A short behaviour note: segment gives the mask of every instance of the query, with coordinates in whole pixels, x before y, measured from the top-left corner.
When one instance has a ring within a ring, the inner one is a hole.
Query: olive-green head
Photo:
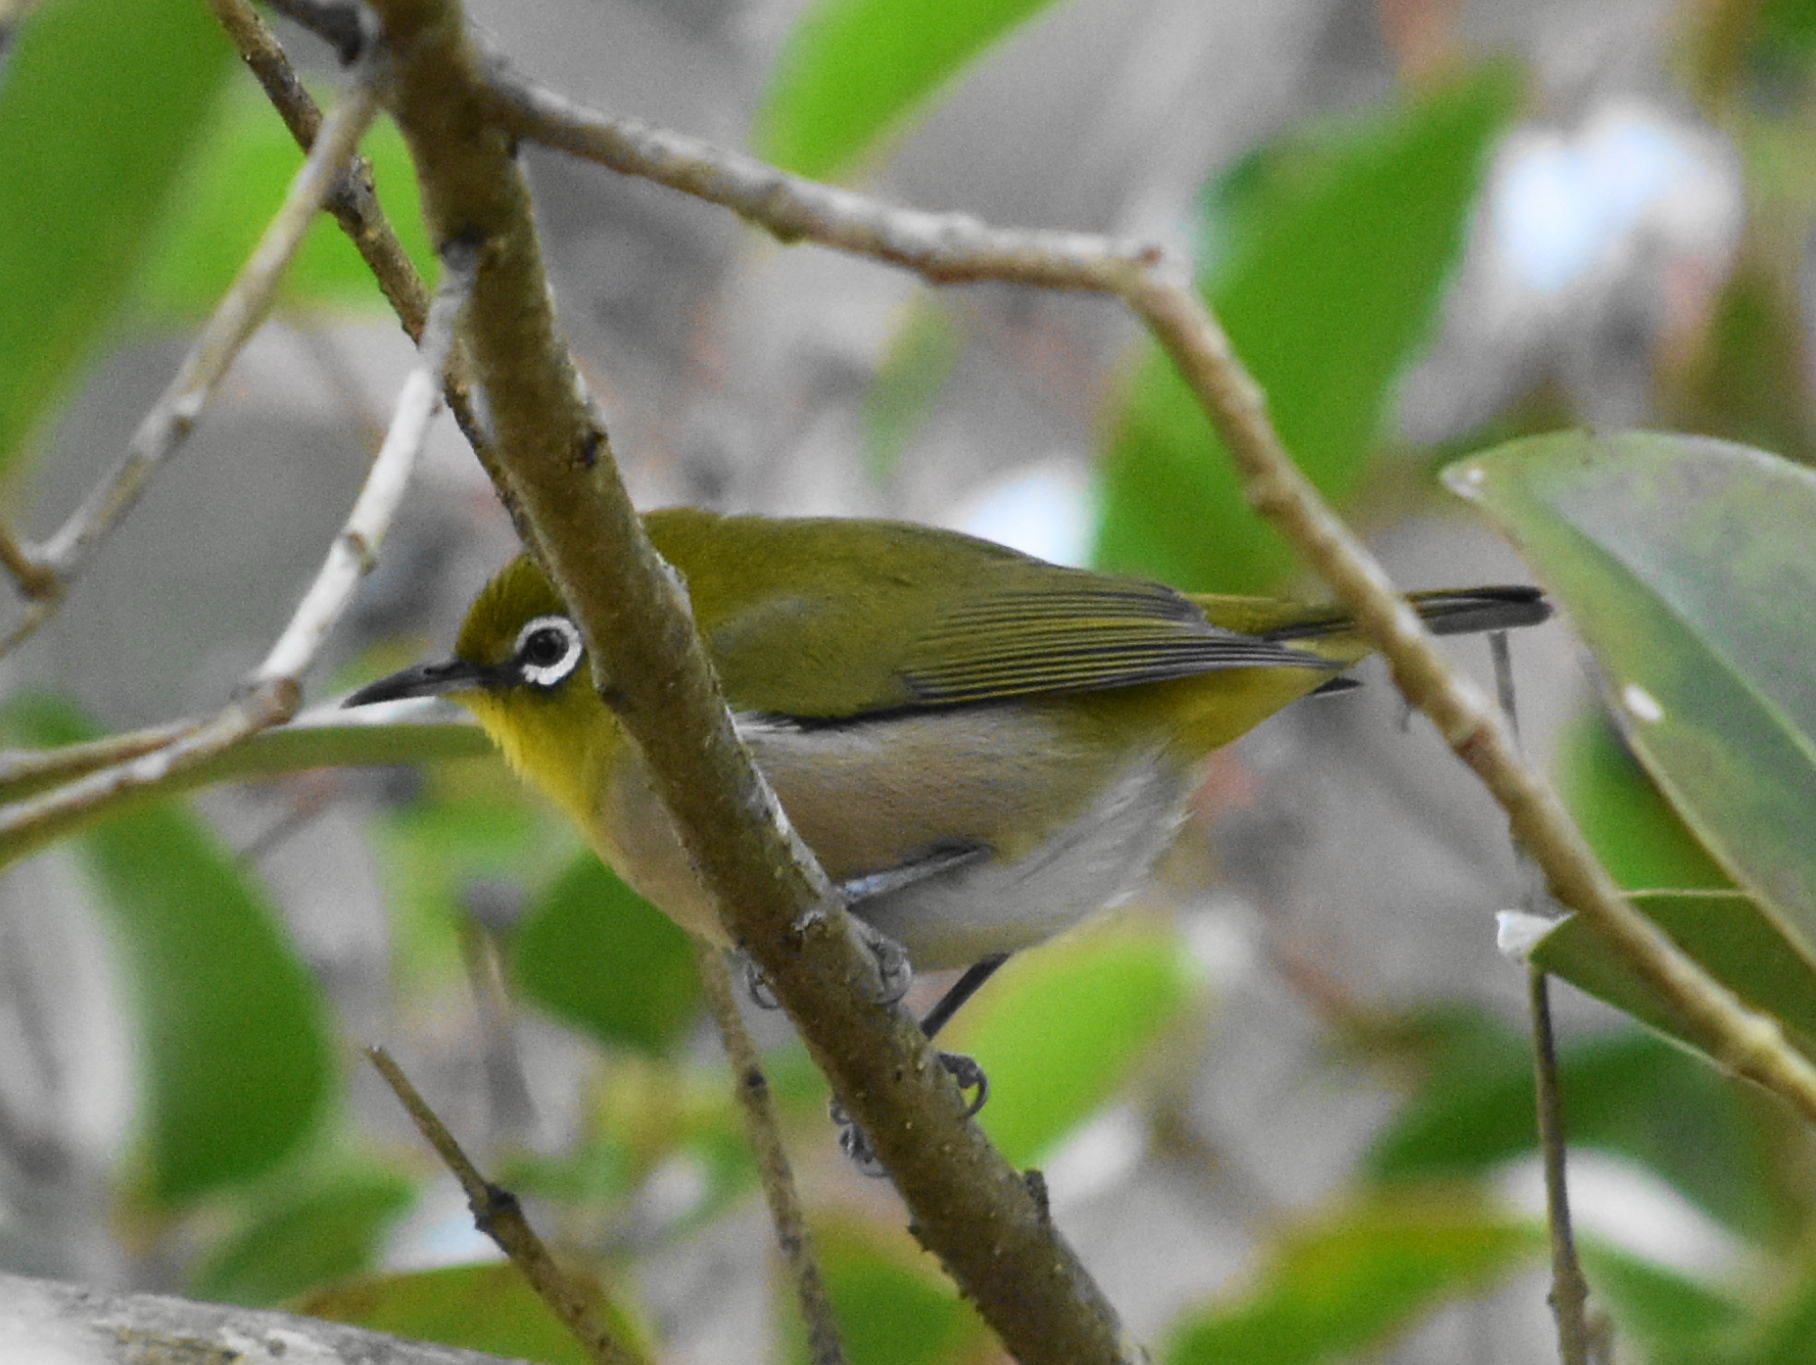
[[[622,733],[594,688],[581,634],[553,586],[530,557],[521,555],[498,572],[476,598],[461,629],[452,659],[409,668],[352,693],[342,705],[354,706],[426,696],[448,696],[472,712],[516,769],[541,785],[584,824],[593,801],[584,786],[597,761],[618,744]]]

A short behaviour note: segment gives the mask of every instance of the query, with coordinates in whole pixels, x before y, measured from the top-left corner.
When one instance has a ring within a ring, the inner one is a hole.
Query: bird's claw
[[[841,1150],[862,1175],[873,1178],[883,1178],[888,1174],[868,1136],[849,1114],[839,1098],[834,1097],[829,1106],[829,1115],[839,1131],[838,1141]],[[962,1092],[977,1092],[967,1105],[966,1118],[973,1117],[979,1112],[988,1098],[989,1088],[987,1075],[975,1059],[963,1054],[939,1052],[937,1056],[944,1069],[955,1078]]]
[[[767,973],[753,958],[744,955],[742,963],[742,981],[747,996],[758,1009],[773,1011],[781,1008],[780,1001],[775,995]]]

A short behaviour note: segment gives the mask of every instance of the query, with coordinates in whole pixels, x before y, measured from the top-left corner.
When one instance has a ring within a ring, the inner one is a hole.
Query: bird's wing
[[[1036,694],[1087,691],[1177,679],[1223,669],[1255,667],[1324,668],[1323,661],[1295,648],[1213,626],[1190,600],[1164,585],[1131,578],[1065,570],[1058,575],[970,598],[946,612],[917,638],[901,658],[901,674],[924,704],[955,704]]]
[[[688,580],[697,619],[734,709],[806,719],[839,719],[890,711],[1130,686],[1241,667],[1330,668],[1306,650],[1211,625],[1197,604],[1158,582],[1056,566],[980,540],[934,529],[877,521],[724,517],[681,508],[650,515],[649,527],[660,549]]]

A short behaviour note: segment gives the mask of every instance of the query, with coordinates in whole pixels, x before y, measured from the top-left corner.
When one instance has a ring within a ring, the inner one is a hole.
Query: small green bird
[[[656,547],[685,579],[698,626],[741,734],[797,829],[859,915],[927,969],[967,966],[1041,942],[1129,893],[1173,836],[1202,760],[1297,698],[1345,684],[1337,674],[1372,651],[1339,608],[1263,598],[1186,594],[1152,581],[1053,565],[987,541],[930,527],[875,520],[730,516],[680,508],[649,513],[644,522]],[[521,775],[545,790],[621,877],[690,932],[723,943],[726,936],[657,797],[636,746],[595,691],[579,630],[538,566],[520,556],[488,583],[469,611],[452,660],[409,669],[353,693],[346,706],[446,694],[469,708]],[[1494,587],[1414,594],[1418,612],[1438,634],[1497,630],[1544,621],[1550,609],[1534,587]]]

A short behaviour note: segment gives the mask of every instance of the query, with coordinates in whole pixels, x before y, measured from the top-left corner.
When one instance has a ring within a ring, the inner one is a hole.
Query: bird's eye
[[[537,688],[554,688],[574,672],[583,654],[584,648],[578,628],[564,616],[546,616],[533,619],[524,626],[517,637],[513,660],[523,681]]]

